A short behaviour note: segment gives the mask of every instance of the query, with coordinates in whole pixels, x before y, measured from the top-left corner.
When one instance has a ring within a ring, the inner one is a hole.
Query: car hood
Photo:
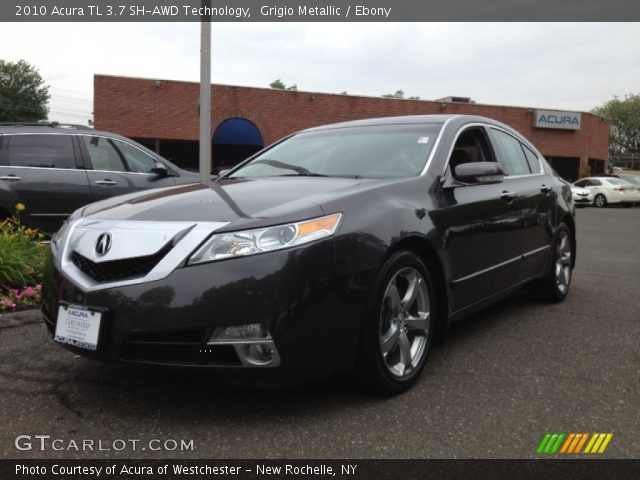
[[[83,215],[106,220],[220,222],[261,225],[276,219],[280,221],[298,220],[325,213],[322,209],[323,202],[399,180],[360,179],[324,177],[274,177],[259,179],[235,179],[191,184],[143,192],[112,198],[90,205],[84,209]]]

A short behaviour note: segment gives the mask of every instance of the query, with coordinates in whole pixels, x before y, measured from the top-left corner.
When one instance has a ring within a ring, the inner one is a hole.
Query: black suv
[[[19,215],[23,224],[51,233],[56,231],[69,214],[80,207],[105,198],[141,190],[197,182],[200,177],[195,173],[183,170],[141,145],[125,137],[83,126],[52,123],[1,123],[0,128],[0,216],[5,217],[12,215],[16,210],[16,204],[21,203],[27,208]]]

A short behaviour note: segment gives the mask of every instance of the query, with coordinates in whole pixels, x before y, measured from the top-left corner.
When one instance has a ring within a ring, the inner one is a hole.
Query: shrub
[[[41,284],[44,266],[48,252],[48,246],[42,242],[46,238],[44,234],[35,229],[28,228],[21,225],[18,218],[9,218],[0,223],[0,289],[2,293],[2,300],[0,306],[0,310],[13,309],[16,303],[23,305],[32,305],[36,303],[40,293],[39,289],[31,287]]]

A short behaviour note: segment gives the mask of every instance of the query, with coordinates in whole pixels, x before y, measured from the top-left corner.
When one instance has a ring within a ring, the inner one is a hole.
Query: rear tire
[[[608,203],[606,196],[602,194],[597,194],[594,200],[594,204],[596,207],[603,208],[607,207]]]
[[[405,391],[415,384],[424,366],[431,346],[436,323],[436,307],[433,281],[428,269],[422,260],[412,252],[401,251],[392,255],[385,263],[380,272],[370,299],[363,325],[357,372],[360,379],[380,393],[391,395]]]
[[[537,281],[533,284],[533,292],[540,300],[555,303],[563,301],[566,297],[569,291],[571,282],[573,266],[573,241],[570,230],[566,224],[562,223],[557,233],[553,246],[553,264],[551,270],[548,275]]]

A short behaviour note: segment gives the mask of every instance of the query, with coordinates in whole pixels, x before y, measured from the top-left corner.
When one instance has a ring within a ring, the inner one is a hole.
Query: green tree
[[[284,90],[295,91],[298,89],[297,84],[293,84],[289,86],[286,85],[281,79],[277,79],[269,84],[271,88]]]
[[[609,144],[609,151],[610,155],[618,155],[623,156],[640,155],[640,94],[630,94],[621,99],[616,96],[611,100],[593,110],[593,113],[601,116],[611,124]]]
[[[45,85],[43,80],[36,68],[25,61],[11,62],[0,60],[0,121],[35,121],[44,120],[48,117],[49,86]]]
[[[386,98],[401,99],[405,99],[403,90],[399,89],[395,93],[382,95],[382,97]],[[420,96],[411,96],[406,98],[409,100],[420,100]]]
[[[282,79],[277,79],[269,84],[270,87],[274,89],[283,89],[283,90],[287,88],[285,84],[280,80]]]
[[[404,97],[404,91],[400,89],[395,92],[396,93],[390,94],[385,94],[381,97],[388,98],[403,99]]]

